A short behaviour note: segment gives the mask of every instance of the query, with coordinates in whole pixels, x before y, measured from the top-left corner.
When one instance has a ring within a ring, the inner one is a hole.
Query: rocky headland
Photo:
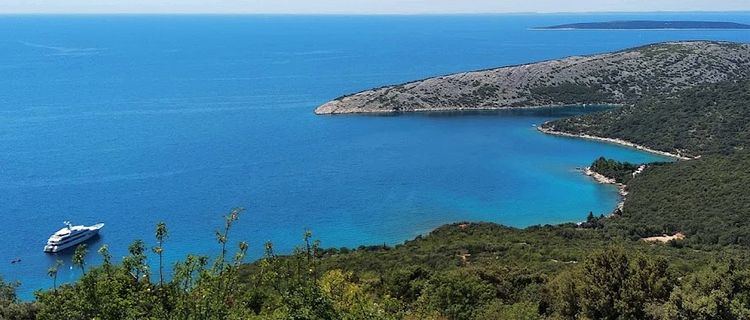
[[[703,84],[720,82],[750,76],[750,44],[707,41],[684,41],[653,44],[616,52],[586,56],[576,56],[542,62],[441,76],[402,84],[382,87],[340,97],[315,108],[315,114],[380,113],[431,111],[487,110],[513,108],[586,104],[614,104],[629,105],[648,94],[673,92]]]

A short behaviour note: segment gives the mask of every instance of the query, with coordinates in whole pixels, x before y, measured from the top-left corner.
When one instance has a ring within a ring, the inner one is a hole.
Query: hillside
[[[543,129],[579,135],[587,135],[625,140],[654,149],[691,156],[720,153],[725,154],[750,147],[750,121],[750,81],[729,81],[695,87],[668,95],[660,95],[648,98],[633,105],[602,112],[553,121],[542,125]]]
[[[239,266],[247,246],[241,243],[235,259],[225,262],[223,253],[213,257],[191,256],[175,265],[174,272],[163,284],[156,280],[161,274],[148,268],[144,242],[134,242],[122,263],[110,263],[106,248],[98,251],[106,258],[102,266],[74,265],[86,275],[81,280],[39,293],[35,302],[21,303],[13,296],[13,286],[0,281],[0,316],[9,319],[341,319],[655,319],[735,319],[750,311],[747,295],[750,291],[750,273],[741,270],[749,265],[747,250],[728,246],[713,251],[677,244],[655,245],[611,235],[605,228],[579,228],[572,224],[515,229],[487,223],[458,223],[441,227],[427,235],[394,247],[374,246],[355,249],[322,249],[306,235],[300,247],[291,256],[276,256],[268,243],[266,255],[251,265]],[[713,299],[709,308],[705,307],[707,295]],[[724,261],[725,256],[733,256],[733,261]]]
[[[318,114],[426,111],[435,110],[472,110],[592,103],[630,104],[647,95],[672,92],[706,83],[713,83],[750,75],[750,45],[724,42],[693,41],[661,43],[610,53],[588,56],[580,56],[516,66],[455,74],[369,90],[341,97],[322,105],[314,111]]]
[[[682,231],[687,237],[686,243],[700,245],[737,245],[750,246],[750,221],[747,216],[750,211],[750,199],[747,188],[750,183],[750,152],[738,152],[728,156],[714,155],[667,165],[652,166],[628,182],[628,194],[621,217],[606,222],[608,228],[626,230],[626,236],[637,238],[652,236],[664,233],[671,234]]]

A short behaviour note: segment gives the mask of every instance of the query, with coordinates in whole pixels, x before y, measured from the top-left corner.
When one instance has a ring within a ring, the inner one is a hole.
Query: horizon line
[[[458,12],[453,13],[449,12],[416,12],[410,13],[406,12],[402,13],[394,12],[373,12],[369,13],[361,12],[321,12],[317,13],[313,12],[307,13],[281,12],[182,12],[178,11],[172,12],[139,11],[125,12],[109,12],[105,11],[97,12],[20,12],[0,12],[0,16],[44,16],[79,15],[83,16],[98,15],[110,15],[114,16],[121,15],[148,15],[152,16],[161,15],[198,16],[301,16],[457,16],[480,15],[586,15],[609,14],[745,14],[750,13],[750,10],[707,10],[689,11],[679,10],[673,11],[669,10],[647,11],[570,11],[548,12]]]

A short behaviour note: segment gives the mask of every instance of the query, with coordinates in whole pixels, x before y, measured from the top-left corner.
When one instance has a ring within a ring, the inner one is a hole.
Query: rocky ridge
[[[381,113],[427,111],[487,110],[512,108],[584,104],[631,104],[648,93],[668,93],[703,84],[750,76],[750,44],[707,41],[683,41],[660,43],[610,53],[587,56],[575,56],[556,60],[441,76],[412,82],[369,90],[337,98],[320,106],[315,110],[316,114],[368,113]]]

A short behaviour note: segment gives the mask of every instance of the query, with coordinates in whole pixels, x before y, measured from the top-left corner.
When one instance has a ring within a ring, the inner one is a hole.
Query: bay
[[[710,39],[748,42],[750,34],[740,30],[540,31],[532,27],[586,21],[654,19],[713,20],[750,23],[750,14],[684,14],[388,16],[0,16],[0,214],[4,220],[0,273],[5,279],[22,281],[21,296],[29,299],[33,290],[52,286],[45,269],[57,258],[40,252],[48,236],[68,220],[76,224],[107,223],[100,238],[92,243],[91,264],[98,263],[94,250],[106,242],[116,258],[124,256],[131,240],[144,239],[152,246],[154,223],[166,221],[170,234],[165,251],[170,264],[188,254],[212,254],[218,250],[213,231],[222,225],[222,215],[237,205],[247,209],[233,231],[231,241],[249,240],[253,257],[260,255],[264,241],[272,241],[279,252],[290,252],[308,228],[327,247],[401,243],[445,223],[461,221],[490,221],[517,227],[579,221],[591,211],[597,214],[611,212],[619,198],[614,187],[596,184],[576,170],[600,156],[635,162],[664,160],[658,156],[603,143],[542,135],[532,125],[592,108],[461,114],[420,114],[396,116],[314,116],[314,107],[341,95],[365,89],[454,72],[611,51],[658,41],[693,39]],[[78,273],[67,269],[59,275],[62,282],[75,280]]]

